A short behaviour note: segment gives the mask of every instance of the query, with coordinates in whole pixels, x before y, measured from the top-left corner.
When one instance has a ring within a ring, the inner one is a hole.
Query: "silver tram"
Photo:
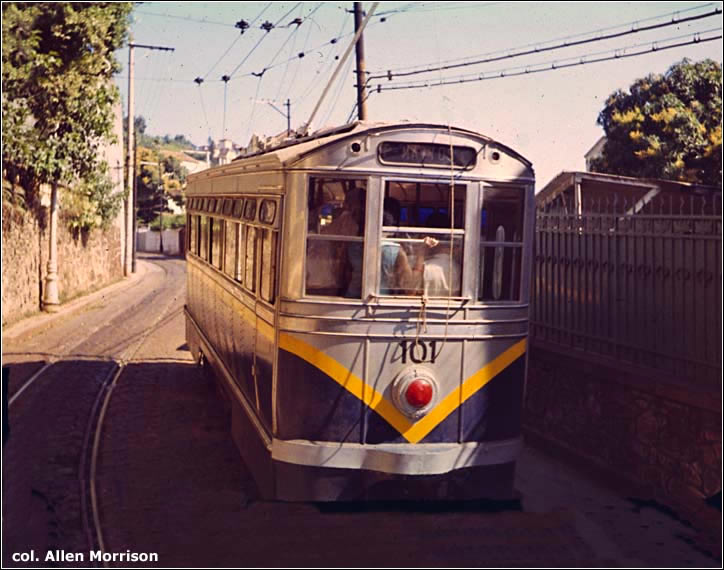
[[[193,356],[209,364],[231,404],[232,435],[264,498],[292,500],[511,498],[516,457],[521,445],[520,421],[527,361],[528,307],[534,216],[534,175],[531,163],[509,148],[480,134],[444,125],[358,123],[327,131],[190,176],[187,191],[188,221],[186,335]]]

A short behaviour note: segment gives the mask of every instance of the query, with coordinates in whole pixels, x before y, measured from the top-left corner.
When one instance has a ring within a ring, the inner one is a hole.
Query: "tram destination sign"
[[[381,162],[391,164],[412,164],[433,167],[455,167],[469,169],[475,166],[477,154],[474,148],[468,147],[429,143],[416,143],[385,141],[378,146],[378,155]]]

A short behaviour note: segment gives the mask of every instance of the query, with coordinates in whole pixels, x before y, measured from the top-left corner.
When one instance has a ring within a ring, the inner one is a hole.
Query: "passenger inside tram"
[[[361,293],[364,223],[366,192],[364,181],[329,179],[313,179],[309,199],[306,280],[306,293],[314,295],[359,298]]]
[[[386,232],[381,245],[381,263],[380,294],[385,295],[424,295],[432,297],[438,297],[460,295],[461,289],[459,259],[455,259],[448,236],[437,233],[422,237],[425,232],[420,232],[417,238],[410,238],[410,234]],[[384,203],[383,227],[399,226],[400,204],[395,198],[387,197]],[[444,207],[429,214],[421,225],[431,229],[443,229],[450,228],[451,221]]]

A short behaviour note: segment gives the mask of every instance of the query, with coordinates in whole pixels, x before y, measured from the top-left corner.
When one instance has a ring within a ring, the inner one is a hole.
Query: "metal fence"
[[[655,369],[674,377],[712,386],[721,382],[722,330],[722,302],[721,193],[704,196],[661,195],[636,201],[614,197],[577,204],[574,210],[562,197],[537,213],[534,284],[532,289],[531,330],[533,339],[575,350]]]

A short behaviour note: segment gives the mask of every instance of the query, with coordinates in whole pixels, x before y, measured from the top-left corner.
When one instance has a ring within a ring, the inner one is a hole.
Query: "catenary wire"
[[[428,66],[423,69],[414,68],[407,71],[393,70],[388,70],[384,72],[371,73],[369,79],[404,77],[488,63],[578,46],[590,43],[614,39],[628,35],[664,28],[721,14],[722,10],[718,6],[712,11],[670,21],[641,27],[633,27],[628,30],[569,41],[574,37],[588,36],[624,26],[637,26],[638,22],[631,22],[601,30],[597,30],[574,36],[570,36],[550,41],[559,41],[563,42],[550,46],[541,46],[541,44],[529,44],[520,48],[511,48],[518,51],[510,53],[511,49],[484,54],[491,56],[469,61],[450,60],[449,62],[435,66]],[[673,15],[671,13],[649,19],[658,19]]]

